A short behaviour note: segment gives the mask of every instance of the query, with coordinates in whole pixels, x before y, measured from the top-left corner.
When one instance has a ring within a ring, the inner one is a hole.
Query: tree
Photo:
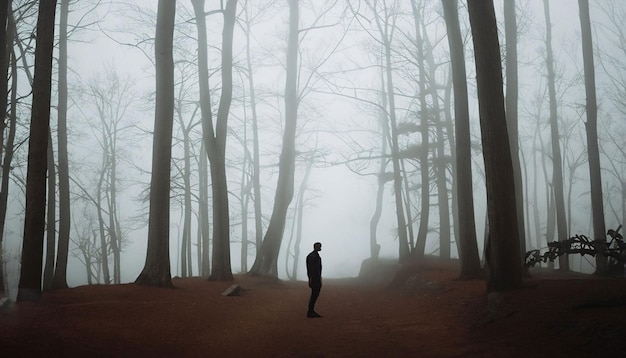
[[[462,39],[458,18],[457,0],[442,0],[450,50],[451,66],[453,82],[454,96],[455,129],[456,145],[456,156],[457,190],[459,233],[458,241],[461,270],[460,277],[468,279],[481,277],[482,273],[479,256],[476,235],[472,181],[471,144],[467,86],[465,62]]]
[[[248,73],[250,104],[252,119],[252,134],[253,138],[252,163],[253,170],[252,177],[253,187],[252,185],[254,203],[255,233],[255,243],[257,248],[261,246],[263,237],[261,189],[260,182],[260,164],[259,135],[257,109],[257,101],[255,89],[252,62],[252,57],[250,53],[251,41],[251,32],[252,22],[249,17],[249,7],[247,3],[244,6],[245,21],[242,22],[246,27],[244,32],[246,39],[246,68]]]
[[[0,7],[0,111],[6,110],[7,106],[8,86],[8,73],[10,57],[10,48],[9,43],[12,43],[12,35],[10,38],[7,33],[8,13],[8,8],[12,5],[9,1],[6,6]],[[4,264],[2,252],[2,247],[4,227],[6,217],[7,199],[8,181],[8,172],[5,168],[3,160],[2,173],[2,181],[0,189],[0,294],[4,293]],[[2,157],[2,151],[4,143],[4,134],[6,115],[3,114],[0,118],[0,160]],[[10,149],[7,146],[7,151]]]
[[[59,232],[57,256],[53,281],[52,288],[68,288],[66,276],[69,248],[71,220],[70,209],[70,198],[68,156],[67,123],[67,102],[68,98],[67,81],[67,62],[68,18],[69,0],[61,0],[59,34],[58,87],[58,104],[57,108],[58,118],[58,127],[57,131],[58,139],[58,173],[59,195]]]
[[[203,136],[204,144],[207,149],[211,175],[213,207],[213,246],[211,272],[209,279],[228,281],[233,279],[230,262],[230,225],[228,195],[225,160],[225,151],[227,135],[227,126],[232,96],[233,82],[232,78],[233,58],[232,49],[234,26],[236,19],[237,0],[229,0],[223,12],[224,18],[224,23],[222,35],[222,88],[216,121],[214,130],[210,107],[208,84],[208,70],[206,56],[206,28],[204,17],[204,0],[194,0],[193,2],[199,34],[199,74]]]
[[[285,122],[279,166],[279,175],[271,218],[261,246],[258,250],[256,259],[250,271],[252,275],[278,277],[277,266],[278,255],[284,231],[288,207],[293,197],[294,189],[295,155],[295,139],[296,135],[298,102],[297,87],[298,41],[299,5],[297,0],[288,0],[289,8],[289,28],[287,44],[286,79],[285,88]]]
[[[41,296],[43,243],[45,219],[47,154],[50,116],[52,67],[56,5],[56,0],[43,0],[39,3],[35,57],[35,64],[28,158],[26,189],[26,206],[22,252],[22,262],[17,301],[32,301],[39,300]]]
[[[170,267],[169,242],[170,204],[170,183],[171,149],[174,106],[174,73],[173,48],[173,35],[176,4],[176,0],[159,0],[158,5],[155,48],[156,81],[155,120],[153,140],[153,153],[150,192],[150,204],[147,253],[144,268],[135,282],[139,284],[161,287],[172,287]]]
[[[589,5],[588,0],[579,0],[579,13],[581,28],[585,83],[587,120],[586,124],[587,136],[587,148],[590,176],[591,198],[593,222],[593,237],[598,248],[603,247],[606,240],[606,236],[602,190],[602,182],[597,130],[597,106],[595,84],[595,72],[593,50],[593,45],[589,12]],[[606,257],[602,255],[596,255],[596,273],[601,274],[606,273],[608,266]]]
[[[520,241],[520,259],[523,264],[526,250],[524,210],[524,194],[520,160],[518,120],[518,71],[517,38],[518,34],[516,12],[516,0],[504,0],[504,7],[505,36],[506,54],[505,62],[506,70],[506,96],[505,100],[507,124],[511,149],[513,165],[517,208],[518,226]]]
[[[496,20],[492,0],[468,0],[468,8],[473,41],[476,66],[481,135],[486,178],[489,239],[487,245],[487,260],[488,273],[487,286],[489,291],[510,289],[520,287],[522,282],[522,266],[519,259],[520,249],[516,210],[515,192],[510,189],[514,187],[513,168],[504,105],[502,70]]]
[[[420,221],[416,243],[416,248],[414,254],[418,257],[424,257],[426,242],[429,228],[430,206],[430,165],[428,159],[429,137],[428,108],[427,107],[426,74],[424,60],[424,48],[419,25],[415,25],[416,37],[417,56],[419,75],[418,79],[419,91],[419,101],[420,105],[419,114],[420,118],[421,148],[419,155],[419,163],[421,179],[421,200]],[[416,0],[411,0],[414,22],[419,18]]]
[[[548,79],[548,90],[550,101],[550,120],[552,168],[552,190],[554,197],[554,201],[556,212],[556,220],[558,241],[564,241],[568,239],[567,226],[565,215],[565,210],[563,180],[562,158],[560,146],[556,97],[554,66],[552,47],[552,41],[549,5],[548,1],[544,0],[544,10],[546,25],[546,60]],[[559,269],[565,271],[569,271],[568,255],[563,255],[559,257]]]

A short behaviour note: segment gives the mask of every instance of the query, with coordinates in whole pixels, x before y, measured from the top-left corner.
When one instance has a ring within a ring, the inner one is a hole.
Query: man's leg
[[[320,317],[314,310],[315,304],[319,296],[320,292],[320,288],[312,288],[311,290],[311,294],[309,302],[308,310],[307,315],[309,317]]]

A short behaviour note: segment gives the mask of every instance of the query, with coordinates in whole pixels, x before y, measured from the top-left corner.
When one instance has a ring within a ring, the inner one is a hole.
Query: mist
[[[381,158],[388,159],[383,171],[391,172],[390,149],[381,127],[390,117],[376,17],[385,9],[394,19],[392,40],[395,115],[399,124],[428,127],[430,146],[424,147],[418,131],[407,131],[397,137],[402,154],[415,147],[427,153],[431,171],[428,185],[430,201],[424,250],[425,255],[441,256],[440,190],[452,206],[454,180],[472,180],[478,252],[483,257],[487,204],[473,50],[465,1],[459,8],[459,20],[464,39],[469,96],[472,178],[454,178],[451,142],[454,111],[446,29],[440,2],[419,2],[421,36],[433,61],[425,77],[438,99],[437,109],[432,96],[427,99],[428,117],[425,123],[420,101],[419,71],[415,57],[415,21],[409,1],[303,1],[300,5],[297,96],[298,103],[295,145],[294,194],[287,213],[275,274],[282,279],[306,280],[305,256],[317,241],[323,243],[324,278],[358,277],[362,262],[372,256],[370,223],[376,210]],[[157,4],[156,0],[103,2],[83,1],[69,2],[67,133],[70,183],[71,219],[67,285],[135,282],[146,262],[150,182],[155,113],[155,35]],[[229,113],[225,152],[230,224],[230,258],[233,273],[247,273],[257,257],[252,185],[253,137],[250,76],[254,79],[255,108],[258,131],[262,236],[266,233],[274,205],[285,125],[285,57],[289,18],[287,1],[239,1],[233,39],[233,97]],[[180,0],[177,4],[174,34],[174,114],[171,171],[169,251],[172,276],[200,276],[203,255],[213,254],[202,249],[199,222],[200,158],[207,155],[203,146],[197,70],[198,46],[192,3]],[[552,204],[553,178],[546,71],[546,30],[542,0],[517,1],[519,88],[519,147],[524,193],[525,240],[527,249],[541,249],[557,239]],[[593,229],[586,141],[585,88],[578,7],[570,0],[554,0],[550,2],[560,148],[562,155],[567,237],[580,233],[592,236]],[[591,3],[598,110],[598,132],[606,229],[618,227],[626,218],[624,192],[626,180],[624,79],[626,68],[621,62],[626,50],[616,37],[621,25],[613,16],[626,15],[626,6],[617,0]],[[17,294],[23,237],[31,89],[27,74],[34,66],[33,40],[37,12],[24,1],[13,1],[17,43],[27,46],[17,70],[18,118],[2,248],[6,293],[14,300]],[[380,217],[375,230],[380,259],[398,260],[400,243],[395,190],[390,180],[383,188]],[[222,29],[224,22],[218,2],[207,2],[209,89],[214,118],[220,106]],[[422,180],[418,156],[403,156],[402,201],[412,212],[404,213],[413,250],[424,213],[420,211]],[[114,199],[120,237],[119,282],[113,277],[114,255],[108,249],[109,283],[104,279],[97,221],[99,213],[109,226],[111,211],[96,207],[90,198],[100,198],[103,206]],[[50,129],[57,155],[57,63],[54,59]],[[570,270],[592,273],[596,264],[586,257],[571,257]],[[450,220],[450,259],[459,258],[452,209],[444,215]],[[501,48],[505,52],[502,1],[495,1]],[[444,171],[445,189],[436,184],[436,175]],[[185,194],[191,195],[191,213],[185,213]],[[114,177],[109,162],[112,155],[117,158]],[[242,260],[242,240],[247,239],[247,252]],[[445,161],[443,170],[435,169],[439,161]],[[110,186],[101,186],[101,173]],[[298,209],[302,207],[302,221],[298,221]],[[249,49],[245,40],[249,26]],[[304,183],[310,160],[310,174]]]

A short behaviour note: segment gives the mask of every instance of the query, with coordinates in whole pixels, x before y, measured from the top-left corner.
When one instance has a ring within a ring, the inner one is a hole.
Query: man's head
[[[315,242],[317,243],[314,243],[313,248],[314,246],[314,251],[321,251],[322,244],[319,242]]]

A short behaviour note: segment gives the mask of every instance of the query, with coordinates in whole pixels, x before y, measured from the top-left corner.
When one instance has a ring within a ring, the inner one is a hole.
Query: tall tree
[[[155,109],[155,120],[153,140],[153,150],[152,169],[150,189],[150,204],[147,253],[144,267],[135,282],[139,284],[161,287],[172,287],[170,264],[169,244],[170,218],[170,183],[171,149],[174,107],[174,79],[173,38],[176,4],[176,0],[159,0],[158,5],[155,46],[156,88]]]
[[[12,78],[11,104],[9,114],[9,128],[4,157],[2,161],[2,180],[0,188],[0,249],[2,246],[2,240],[6,217],[9,186],[9,178],[11,167],[11,163],[13,158],[15,137],[17,124],[17,114],[16,110],[17,106],[17,87],[18,83],[17,76],[17,65],[14,51],[11,51],[11,66]],[[0,254],[0,293],[4,291],[4,263]]]
[[[21,273],[18,288],[17,301],[30,301],[39,300],[41,296],[42,272],[43,240],[45,219],[47,155],[50,113],[53,49],[56,6],[56,0],[41,0],[39,4],[37,26],[32,104],[28,157],[26,189],[26,210],[25,215]]]
[[[559,135],[557,105],[555,84],[556,83],[552,47],[552,37],[549,2],[544,0],[544,10],[546,25],[546,60],[548,80],[547,81],[548,87],[550,114],[551,149],[552,165],[552,190],[554,197],[554,201],[556,212],[557,233],[558,241],[562,242],[568,240],[567,226],[565,212],[562,160]],[[561,255],[559,258],[559,269],[565,271],[569,270],[568,255]]]
[[[518,228],[520,240],[520,259],[523,263],[526,250],[523,186],[522,174],[520,161],[518,125],[518,69],[517,42],[518,34],[516,12],[516,0],[504,0],[504,7],[505,39],[506,58],[505,56],[506,76],[506,96],[505,100],[507,124],[511,148],[511,152],[513,164],[518,223]]]
[[[4,133],[7,126],[7,116],[6,116],[8,89],[8,73],[10,64],[13,36],[8,34],[8,12],[12,2],[7,2],[5,6],[0,6],[0,113],[3,113],[0,117],[0,159],[2,159],[4,140]],[[4,293],[4,264],[2,254],[4,226],[6,217],[7,201],[8,179],[8,168],[5,170],[6,159],[2,161],[2,171],[1,175],[2,181],[0,189],[0,294]],[[7,152],[11,149],[7,145]]]
[[[582,48],[584,67],[587,121],[586,125],[587,135],[587,147],[590,175],[591,198],[593,221],[593,237],[598,247],[602,247],[606,241],[606,232],[605,228],[601,173],[597,129],[597,105],[595,83],[595,73],[591,24],[589,12],[589,4],[588,0],[579,0],[579,15],[581,26],[582,44]],[[608,267],[606,257],[602,255],[596,255],[596,273],[602,274],[606,272]]]
[[[424,57],[424,47],[419,24],[416,23],[415,27],[416,33],[416,52],[419,73],[418,77],[420,110],[419,108],[420,123],[421,145],[422,149],[419,154],[419,164],[421,179],[421,199],[420,222],[416,242],[415,256],[422,257],[425,255],[425,247],[429,228],[430,206],[430,166],[428,158],[429,138],[429,127],[427,101],[425,60]],[[412,0],[411,3],[414,21],[416,22],[422,17],[418,9],[418,5],[416,1]]]
[[[252,162],[253,173],[252,173],[254,209],[255,213],[255,242],[257,248],[261,246],[263,237],[261,189],[260,182],[260,162],[259,137],[257,107],[257,102],[254,79],[253,73],[252,58],[250,51],[251,45],[252,22],[249,16],[249,7],[247,2],[244,6],[244,12],[245,20],[242,26],[246,26],[244,33],[246,38],[246,67],[248,75],[249,91],[249,100],[252,118],[252,139],[253,143]]]
[[[517,288],[522,285],[522,266],[519,259],[520,250],[515,198],[513,170],[504,104],[502,69],[497,24],[492,0],[468,0],[468,8],[474,46],[481,133],[486,178],[489,240],[487,244],[488,266],[487,286],[489,291]]]
[[[278,181],[274,201],[274,205],[270,221],[261,246],[258,250],[255,261],[250,271],[253,275],[278,277],[277,267],[278,255],[285,227],[287,212],[294,195],[295,151],[295,144],[297,121],[298,102],[297,85],[298,49],[299,35],[299,0],[288,0],[289,8],[289,25],[287,45],[285,96],[285,121],[282,146],[280,157]]]
[[[456,148],[456,158],[457,190],[459,233],[458,241],[461,270],[460,277],[465,279],[480,278],[482,274],[476,236],[472,179],[471,145],[468,98],[465,61],[462,38],[458,18],[458,9],[457,0],[442,0],[450,50],[451,66],[453,82]]]
[[[382,8],[378,8],[379,3],[374,2],[369,5],[373,13],[382,48],[383,56],[384,79],[387,86],[386,90],[390,133],[391,137],[391,157],[393,172],[393,190],[395,198],[397,230],[398,236],[398,249],[399,259],[401,262],[409,259],[410,248],[408,244],[407,227],[407,222],[403,200],[402,181],[402,166],[400,155],[398,127],[395,101],[396,97],[393,76],[392,52],[393,52],[392,44],[396,28],[397,12],[395,8],[382,3]],[[423,116],[420,120],[424,121]]]
[[[194,0],[193,3],[199,35],[199,66],[202,126],[203,130],[203,138],[210,165],[211,182],[213,206],[213,247],[210,280],[233,280],[230,256],[230,225],[228,195],[225,158],[225,153],[227,134],[227,126],[232,96],[233,82],[232,78],[233,60],[232,47],[237,1],[233,0],[228,1],[223,12],[224,20],[222,35],[221,73],[222,77],[222,88],[216,121],[214,129],[210,108],[208,84],[208,66],[206,60],[206,28],[204,16],[204,0]]]
[[[67,123],[68,92],[67,85],[67,62],[68,22],[69,0],[61,0],[59,30],[58,81],[58,107],[57,105],[58,123],[57,133],[58,139],[58,173],[59,195],[59,231],[57,257],[56,262],[52,288],[67,288],[67,267],[69,248],[71,220],[70,211],[70,198],[68,156]]]

